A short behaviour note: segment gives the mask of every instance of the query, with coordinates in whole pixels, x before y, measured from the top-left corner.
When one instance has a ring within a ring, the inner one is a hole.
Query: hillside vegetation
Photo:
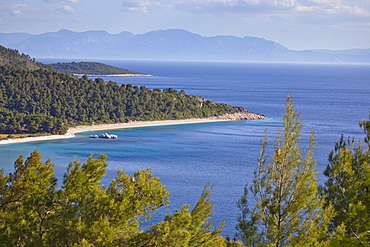
[[[144,86],[120,85],[112,81],[106,82],[100,78],[92,80],[85,76],[79,78],[62,72],[43,69],[32,70],[21,68],[15,65],[6,64],[0,67],[0,133],[12,134],[25,133],[43,133],[64,134],[69,126],[97,123],[111,123],[124,122],[129,119],[142,120],[161,120],[195,118],[201,118],[221,115],[227,113],[233,113],[245,110],[241,107],[234,107],[226,104],[216,103],[198,96],[188,95],[183,90],[178,91],[171,88],[162,90],[158,89],[151,90]],[[26,55],[15,55],[15,51],[5,49],[6,54],[11,53],[15,60],[25,60],[24,64],[38,64],[43,65],[32,60]]]
[[[92,62],[72,62],[70,63],[54,63],[49,65],[56,70],[57,70],[70,74],[96,75],[107,75],[126,74],[141,75],[141,73],[128,70],[108,65],[102,63]]]
[[[28,55],[24,54],[18,54],[20,53],[16,50],[11,49],[4,47],[0,45],[0,66],[5,65],[9,65],[20,68],[32,70],[35,70],[43,68],[49,68],[48,66],[39,62],[37,62]]]

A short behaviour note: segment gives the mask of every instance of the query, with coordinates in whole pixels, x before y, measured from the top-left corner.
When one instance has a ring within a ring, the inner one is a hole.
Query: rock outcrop
[[[225,114],[214,118],[225,120],[253,120],[261,119],[265,119],[269,118],[263,115],[252,113],[248,111],[244,111],[231,114]]]

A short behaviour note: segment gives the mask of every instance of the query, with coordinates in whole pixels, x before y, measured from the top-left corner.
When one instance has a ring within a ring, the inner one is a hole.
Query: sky
[[[26,32],[32,34],[38,34],[48,32],[54,32],[64,29],[80,32],[91,30],[104,30],[112,34],[128,31],[135,34],[141,34],[152,30],[182,29],[205,36],[232,35],[239,37],[252,36],[274,41],[292,50],[323,49],[336,50],[358,48],[370,48],[370,0],[0,0],[0,33]]]

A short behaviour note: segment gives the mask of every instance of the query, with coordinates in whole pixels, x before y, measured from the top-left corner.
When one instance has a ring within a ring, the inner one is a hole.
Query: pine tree
[[[370,246],[370,153],[370,121],[360,121],[360,126],[364,131],[366,136],[363,142],[359,141],[356,146],[355,140],[349,137],[346,139],[342,136],[340,140],[335,146],[334,150],[329,154],[329,163],[324,173],[328,179],[325,184],[325,193],[327,196],[327,205],[332,204],[336,214],[330,225],[330,229],[333,231],[337,229],[344,231],[344,238],[337,240],[341,245],[350,246]]]
[[[304,125],[299,119],[299,115],[294,112],[292,98],[287,96],[286,113],[284,117],[284,132],[279,131],[274,146],[274,151],[272,157],[266,154],[267,139],[267,131],[261,145],[261,150],[254,176],[253,185],[249,188],[255,201],[255,206],[249,212],[246,190],[239,202],[239,206],[242,212],[238,223],[239,234],[236,236],[246,244],[252,246],[318,246],[324,243],[327,231],[327,224],[333,214],[330,208],[323,209],[324,200],[319,196],[316,174],[316,162],[313,158],[315,145],[313,132],[311,134],[306,152],[299,145],[301,140],[300,133]]]
[[[70,163],[59,188],[57,185],[51,161],[42,162],[40,153],[35,150],[25,162],[22,155],[14,163],[15,172],[4,177],[4,170],[0,170],[0,246],[90,246],[105,246],[109,247],[120,246],[202,246],[207,247],[240,246],[240,242],[228,242],[221,236],[223,223],[216,227],[211,219],[213,207],[210,197],[212,189],[207,185],[204,189],[196,205],[191,211],[186,204],[172,215],[167,215],[163,221],[149,227],[149,231],[142,229],[141,223],[148,221],[159,208],[167,205],[169,194],[158,178],[153,175],[150,169],[141,170],[129,175],[121,170],[117,170],[117,176],[107,188],[101,184],[101,179],[106,172],[107,164],[107,156],[101,155],[96,159],[92,154],[83,165],[77,159]]]
[[[119,170],[117,178],[113,180],[108,189],[101,185],[101,178],[105,174],[107,165],[106,156],[101,155],[96,159],[92,156],[82,165],[76,160],[70,164],[64,178],[61,188],[57,189],[56,180],[51,161],[42,162],[40,153],[35,150],[25,162],[22,155],[14,163],[15,172],[4,177],[4,171],[0,170],[0,246],[103,246],[123,246],[140,232],[140,224],[159,208],[166,205],[169,194],[158,178],[152,175],[150,168],[136,172],[131,176]]]
[[[45,163],[41,161],[41,156],[39,152],[33,151],[24,163],[22,155],[15,161],[15,172],[6,177],[6,183],[2,182],[2,192],[0,196],[0,200],[2,219],[0,222],[0,242],[6,246],[44,246],[45,242],[45,237],[49,232],[47,226],[50,220],[51,214],[53,210],[53,203],[56,186],[56,179],[53,172],[53,165],[49,159]]]
[[[189,212],[189,205],[184,205],[180,211],[176,210],[173,215],[166,215],[164,220],[150,227],[149,231],[141,234],[131,246],[150,246],[155,247],[166,246],[201,247],[219,247],[226,246],[226,242],[224,238],[220,237],[224,223],[223,221],[218,227],[213,229],[214,222],[209,220],[212,215],[213,205],[210,197],[212,188],[207,184],[204,188],[200,197],[194,208]]]

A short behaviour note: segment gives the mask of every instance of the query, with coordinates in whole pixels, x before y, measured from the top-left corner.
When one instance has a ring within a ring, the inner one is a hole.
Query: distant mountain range
[[[95,31],[77,32],[66,30],[35,35],[24,33],[0,33],[0,45],[19,50],[22,53],[26,53],[37,58],[45,58],[112,59],[159,59],[182,60],[225,60],[271,62],[294,62],[361,63],[370,63],[370,49],[332,50],[310,50],[298,51],[290,50],[276,42],[254,37],[218,36],[206,37],[183,30],[175,29],[153,31],[136,35],[129,32],[122,32],[118,34],[110,34],[104,31]]]

